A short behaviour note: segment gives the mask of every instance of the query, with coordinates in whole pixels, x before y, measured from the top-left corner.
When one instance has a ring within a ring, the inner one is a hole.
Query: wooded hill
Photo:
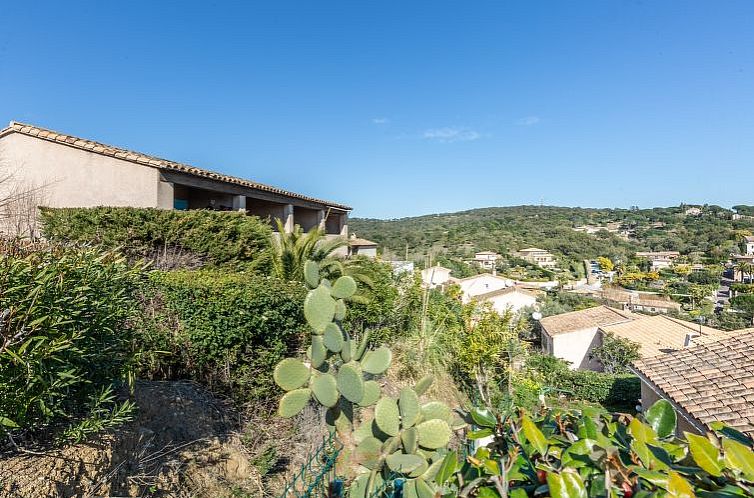
[[[408,259],[423,260],[426,255],[453,257],[471,257],[475,251],[489,250],[505,253],[533,246],[548,250],[567,261],[579,261],[604,256],[625,261],[636,251],[649,250],[675,250],[691,256],[693,260],[723,261],[731,251],[737,250],[741,234],[754,228],[754,220],[733,220],[734,211],[717,206],[698,206],[702,213],[696,216],[685,213],[692,206],[682,205],[675,207],[644,209],[604,209],[545,206],[521,206],[484,208],[465,211],[388,220],[354,218],[350,220],[351,230],[359,236],[377,241],[386,256],[404,259],[408,247]],[[574,231],[575,227],[587,225],[605,226],[609,223],[620,224],[620,230],[630,230],[630,239],[626,240],[605,230],[592,234]]]

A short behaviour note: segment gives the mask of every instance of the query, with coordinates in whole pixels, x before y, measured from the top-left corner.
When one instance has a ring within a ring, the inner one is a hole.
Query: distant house
[[[443,287],[453,279],[450,276],[452,270],[438,265],[422,270],[422,281],[425,288],[429,288],[431,289],[439,287]]]
[[[733,269],[734,273],[734,280],[744,282],[744,280],[750,281],[754,281],[754,275],[752,275],[747,271],[745,275],[741,270],[738,265],[742,263],[746,264],[750,264],[754,265],[754,254],[750,255],[733,255],[732,258],[734,265],[735,265]]]
[[[349,255],[354,256],[359,255],[373,258],[377,258],[377,251],[378,243],[365,239],[356,237],[353,233],[348,240],[349,244]]]
[[[501,256],[497,253],[489,251],[483,251],[475,254],[473,262],[485,269],[490,270],[494,269],[498,260]]]
[[[687,209],[686,209],[684,213],[685,215],[690,216],[700,216],[702,213],[702,209],[698,207],[691,207]]]
[[[647,292],[631,291],[613,287],[604,287],[595,295],[609,306],[621,309],[625,311],[636,311],[648,313],[661,313],[666,314],[672,312],[681,312],[681,305],[673,300],[669,297]]]
[[[508,312],[517,312],[526,307],[536,308],[537,304],[537,295],[532,291],[516,286],[499,289],[472,297],[472,300],[477,302],[490,303],[493,309],[502,315]]]
[[[400,275],[408,273],[409,274],[413,274],[415,266],[414,261],[393,260],[387,262],[392,266],[394,275]]]
[[[474,298],[478,296],[510,287],[515,284],[512,280],[486,273],[456,280],[453,282],[460,287],[462,298],[464,303],[468,303]]]
[[[660,251],[658,252],[637,252],[636,256],[640,258],[644,258],[650,261],[652,271],[657,271],[663,269],[670,268],[673,264],[674,260],[680,257],[680,253],[676,251]]]
[[[754,437],[754,328],[740,331],[723,333],[712,340],[700,341],[691,347],[667,354],[642,359],[634,363],[631,369],[642,381],[642,405],[647,408],[660,398],[670,402],[678,415],[678,434],[687,431],[702,434],[710,430],[712,422],[720,422]]]
[[[248,180],[61,133],[27,124],[12,122],[0,132],[0,153],[3,157],[2,176],[7,178],[0,188],[34,192],[34,206],[69,207],[121,206],[172,210],[203,209],[238,211],[270,220],[275,231],[278,221],[282,222],[285,232],[291,232],[297,224],[306,231],[319,226],[324,227],[327,238],[348,237],[347,217],[350,207]],[[10,225],[0,228],[8,230],[18,220],[10,220]]]
[[[573,369],[602,370],[599,361],[590,358],[591,351],[602,344],[603,338],[607,333],[641,344],[641,357],[649,357],[682,349],[698,337],[716,336],[722,332],[716,329],[660,315],[650,316],[636,314],[604,306],[597,307],[548,317],[541,320],[543,351],[570,362]]]
[[[557,265],[555,258],[552,254],[545,250],[537,248],[529,248],[518,251],[518,255],[529,262],[537,265],[543,268],[551,268]]]

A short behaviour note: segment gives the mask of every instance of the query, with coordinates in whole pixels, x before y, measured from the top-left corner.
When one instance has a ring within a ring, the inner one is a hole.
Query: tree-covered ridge
[[[575,208],[547,206],[522,206],[483,208],[465,211],[389,220],[365,219],[354,218],[350,220],[351,229],[360,236],[375,240],[388,255],[405,256],[407,245],[409,258],[419,259],[428,254],[467,257],[480,250],[491,250],[503,253],[533,246],[551,251],[566,262],[571,262],[603,256],[626,261],[635,251],[675,250],[685,254],[702,253],[714,259],[723,258],[739,247],[740,231],[754,229],[754,219],[733,220],[733,211],[717,206],[701,206],[701,214],[697,216],[685,214],[690,206],[681,205],[676,207],[641,209]],[[574,231],[579,226],[607,226],[608,222],[628,234],[629,240],[605,230],[592,234]]]

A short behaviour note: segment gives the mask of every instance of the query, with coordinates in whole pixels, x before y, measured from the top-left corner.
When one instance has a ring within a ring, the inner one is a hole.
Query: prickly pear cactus
[[[305,281],[310,290],[304,302],[304,314],[312,335],[312,342],[307,352],[308,362],[290,358],[280,361],[274,372],[274,380],[287,393],[281,398],[278,412],[281,417],[292,417],[299,413],[310,403],[317,403],[327,408],[325,419],[331,431],[350,433],[346,440],[355,441],[357,446],[351,454],[361,471],[352,482],[349,491],[349,498],[367,498],[384,484],[385,480],[399,476],[406,479],[404,495],[408,498],[435,496],[436,486],[433,481],[442,464],[453,431],[463,427],[464,422],[443,403],[432,401],[422,405],[420,399],[433,382],[432,376],[424,377],[413,387],[403,387],[397,400],[381,394],[380,384],[373,379],[386,372],[392,363],[392,352],[385,346],[368,351],[368,333],[358,342],[341,326],[347,312],[346,302],[357,292],[357,284],[351,276],[342,276],[332,283],[322,278],[317,262],[307,261],[304,269]],[[362,417],[359,409],[374,406],[373,417]]]

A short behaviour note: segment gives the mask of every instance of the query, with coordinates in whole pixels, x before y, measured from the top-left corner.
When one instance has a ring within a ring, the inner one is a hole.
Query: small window
[[[189,206],[188,200],[182,199],[174,199],[174,209],[179,210],[188,210]]]

